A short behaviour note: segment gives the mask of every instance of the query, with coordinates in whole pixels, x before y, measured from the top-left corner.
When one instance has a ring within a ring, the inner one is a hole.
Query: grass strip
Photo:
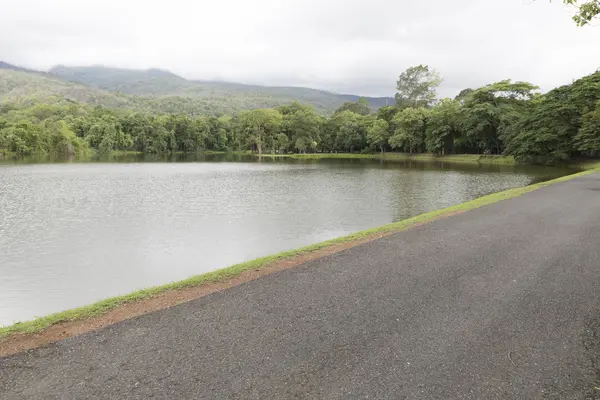
[[[271,158],[313,159],[375,159],[390,160],[423,161],[435,161],[440,162],[463,163],[490,164],[517,165],[515,159],[511,156],[502,156],[469,154],[457,155],[437,156],[433,154],[415,154],[411,155],[406,153],[387,153],[365,154],[343,153],[313,153],[311,154],[261,154],[263,155],[253,154],[258,157]]]

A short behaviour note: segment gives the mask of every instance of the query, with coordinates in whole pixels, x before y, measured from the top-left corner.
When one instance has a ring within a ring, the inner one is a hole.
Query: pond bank
[[[438,156],[434,154],[419,154],[397,153],[358,154],[343,153],[313,153],[309,154],[261,154],[263,155],[253,154],[257,157],[308,159],[321,159],[344,158],[372,159],[391,160],[430,162],[466,163],[477,164],[489,164],[516,165],[517,163],[513,156],[491,155],[461,154],[442,156]]]

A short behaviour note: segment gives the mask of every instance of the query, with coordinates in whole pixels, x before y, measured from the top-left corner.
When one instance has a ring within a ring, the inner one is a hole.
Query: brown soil
[[[12,355],[27,350],[44,346],[65,339],[82,334],[148,313],[168,308],[183,303],[200,298],[209,294],[239,285],[279,271],[295,267],[310,261],[336,253],[395,233],[393,230],[389,232],[374,234],[358,240],[337,244],[318,250],[272,263],[259,269],[246,271],[235,277],[222,282],[210,283],[185,289],[164,292],[154,297],[122,305],[102,315],[86,319],[56,324],[38,333],[22,334],[16,334],[0,339],[0,357]],[[452,212],[434,219],[444,218],[461,212]],[[431,221],[413,224],[409,229],[431,222]]]

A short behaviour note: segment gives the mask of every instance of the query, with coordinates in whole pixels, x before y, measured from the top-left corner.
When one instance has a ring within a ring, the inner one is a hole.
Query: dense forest
[[[600,71],[541,95],[536,86],[526,82],[501,81],[478,88],[462,90],[454,99],[436,99],[436,87],[442,81],[436,71],[422,65],[410,68],[399,76],[397,87],[396,104],[373,111],[365,99],[345,103],[330,116],[323,117],[313,107],[295,102],[277,107],[251,110],[217,116],[198,116],[181,113],[159,114],[113,109],[70,101],[61,101],[51,104],[0,103],[0,150],[22,155],[41,154],[70,155],[92,149],[101,152],[125,150],[153,153],[244,150],[258,153],[377,152],[435,153],[439,155],[464,153],[513,155],[518,161],[534,163],[559,163],[578,156],[600,156]]]

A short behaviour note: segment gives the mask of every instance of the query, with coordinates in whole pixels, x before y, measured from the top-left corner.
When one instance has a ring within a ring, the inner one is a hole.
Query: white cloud
[[[231,0],[211,1],[177,0],[152,2],[136,0],[0,0],[0,60],[42,69],[58,64],[76,65],[97,64],[136,68],[157,67],[167,69],[193,79],[219,79],[261,84],[310,86],[334,91],[370,95],[392,95],[398,73],[412,65],[423,63],[436,67],[445,78],[440,94],[451,95],[466,87],[473,87],[502,79],[529,80],[547,90],[600,68],[600,53],[596,50],[600,39],[600,27],[578,28],[570,19],[572,12],[558,1],[500,0],[359,1],[355,0]]]

